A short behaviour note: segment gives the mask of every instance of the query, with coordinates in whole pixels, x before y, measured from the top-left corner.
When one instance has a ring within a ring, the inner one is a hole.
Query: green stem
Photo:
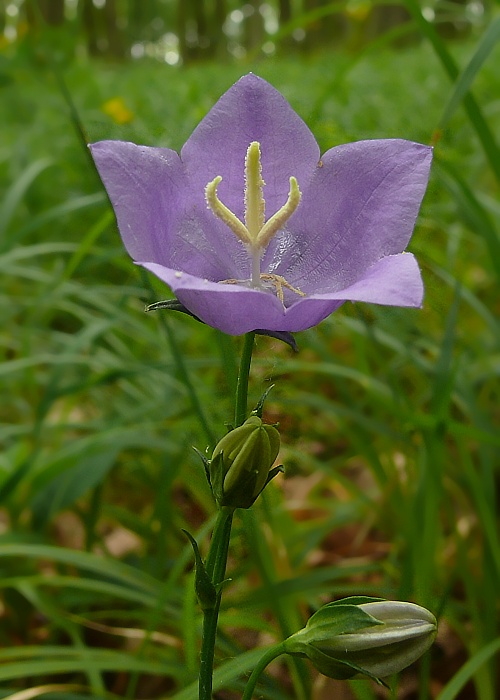
[[[220,593],[215,608],[204,611],[203,627],[202,634],[202,646],[200,656],[199,683],[199,700],[212,700],[213,665],[218,618],[220,603]]]
[[[200,656],[199,687],[199,700],[212,700],[212,690],[213,668],[219,609],[221,597],[220,590],[215,607],[204,611],[202,638],[202,644]],[[224,580],[234,509],[224,507],[219,512],[215,526],[206,563],[206,569],[215,587]]]
[[[222,544],[227,550],[231,528],[234,509],[227,507],[222,507],[218,514],[213,533],[211,543],[205,564],[205,568],[212,581],[215,585],[223,579],[217,580],[221,575],[223,578],[225,571],[225,563],[224,552],[219,551]],[[219,570],[224,565],[224,572]]]
[[[221,590],[218,590],[218,595],[215,607],[204,611],[199,678],[199,700],[211,700],[212,695],[214,655],[221,595]],[[205,568],[213,583],[216,588],[223,582],[225,574],[234,508],[223,507],[219,512],[206,561]],[[255,333],[251,332],[245,335],[241,358],[236,390],[235,405],[235,427],[239,426],[245,421],[247,412],[248,388],[249,376]]]
[[[255,336],[255,332],[250,332],[245,335],[241,358],[236,391],[235,412],[235,428],[243,424],[247,417],[247,409],[248,389],[249,375]]]
[[[268,665],[274,660],[285,653],[284,643],[282,642],[270,648],[265,652],[252,672],[248,681],[243,695],[242,700],[251,700],[258,680],[260,676]]]

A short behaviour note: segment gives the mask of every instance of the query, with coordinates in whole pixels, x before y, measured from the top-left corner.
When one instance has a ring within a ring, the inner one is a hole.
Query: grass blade
[[[487,28],[472,58],[455,83],[453,92],[446,106],[440,121],[438,128],[443,129],[447,124],[451,118],[469,90],[478,72],[500,38],[500,16]]]
[[[483,147],[484,153],[496,177],[500,182],[500,152],[494,136],[489,127],[478,104],[472,94],[466,92],[462,99],[463,105]],[[459,76],[459,70],[454,60],[432,24],[424,16],[417,0],[403,0],[416,22],[423,35],[429,40],[449,77],[452,81],[456,82]]]
[[[27,191],[36,178],[53,163],[49,158],[43,158],[31,164],[12,185],[9,189],[0,208],[0,237],[5,235],[16,209],[24,197]]]
[[[436,164],[439,175],[444,184],[456,201],[458,207],[472,230],[483,238],[490,254],[491,264],[496,274],[500,279],[500,239],[493,223],[487,211],[481,204],[472,190],[465,181],[451,166],[441,161]]]
[[[497,638],[481,649],[465,663],[443,690],[436,700],[454,700],[464,686],[478,670],[485,663],[497,653],[500,651],[500,638]]]

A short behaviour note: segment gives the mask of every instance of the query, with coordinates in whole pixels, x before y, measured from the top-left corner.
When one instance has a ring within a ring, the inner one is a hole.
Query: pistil
[[[258,236],[264,225],[265,217],[265,201],[263,195],[263,188],[265,183],[262,177],[262,168],[261,161],[260,146],[258,142],[252,142],[247,151],[245,162],[245,224],[252,240],[257,242]]]
[[[249,145],[245,159],[244,224],[219,198],[216,190],[223,178],[219,175],[206,185],[205,196],[207,204],[212,213],[227,225],[241,242],[246,246],[251,260],[251,273],[250,286],[263,289],[268,288],[270,280],[283,304],[283,286],[303,296],[303,293],[293,287],[280,276],[261,273],[261,258],[269,243],[295,211],[300,203],[301,193],[295,176],[289,179],[290,186],[287,201],[266,223],[265,218],[265,200],[263,195],[264,181],[262,177],[261,151],[259,142],[255,141]],[[238,280],[226,280],[225,282],[236,283]]]

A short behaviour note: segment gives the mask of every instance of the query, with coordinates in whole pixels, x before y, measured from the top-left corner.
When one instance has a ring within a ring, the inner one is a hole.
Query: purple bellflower
[[[103,141],[91,145],[92,154],[115,211],[122,239],[132,259],[166,282],[187,310],[209,325],[234,336],[258,329],[293,332],[313,327],[348,300],[398,306],[421,306],[424,289],[415,256],[404,252],[410,239],[428,179],[433,150],[423,145],[399,139],[361,141],[334,147],[321,156],[313,134],[277,90],[252,73],[240,79],[223,95],[194,131],[179,153],[166,148],[139,146],[129,142]]]

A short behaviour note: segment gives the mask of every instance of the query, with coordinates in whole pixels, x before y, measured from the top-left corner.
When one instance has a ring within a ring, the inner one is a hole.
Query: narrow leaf
[[[490,54],[500,37],[500,16],[496,20],[491,23],[485,32],[474,54],[468,64],[455,83],[454,89],[439,123],[439,128],[443,129],[447,124],[459,106],[464,97],[469,90],[478,72]]]

